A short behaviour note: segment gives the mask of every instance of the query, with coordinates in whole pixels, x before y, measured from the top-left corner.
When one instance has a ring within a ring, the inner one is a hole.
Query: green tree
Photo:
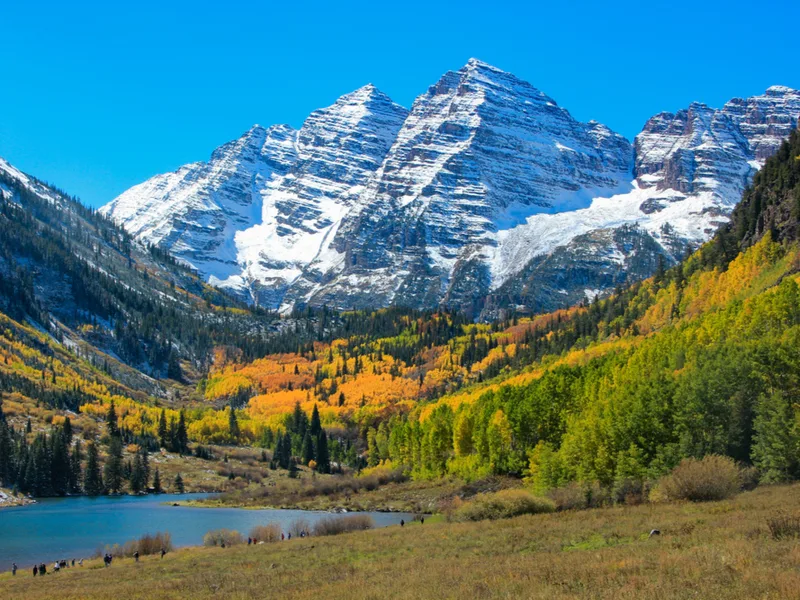
[[[106,492],[110,494],[114,494],[119,493],[122,488],[123,482],[123,465],[122,442],[119,436],[114,436],[111,440],[103,472],[103,481]]]
[[[229,435],[231,440],[234,444],[238,443],[240,432],[237,418],[236,413],[233,406],[230,406],[229,417]]]
[[[100,469],[98,451],[94,442],[89,442],[87,452],[87,461],[85,470],[84,485],[84,490],[87,495],[92,496],[97,496],[103,494],[104,490]]]
[[[153,491],[156,495],[162,493],[162,488],[159,469],[156,467],[153,477]]]
[[[167,422],[166,414],[166,410],[162,409],[159,419],[157,433],[159,440],[160,446],[163,448],[169,448],[169,439],[168,434],[169,432]]]
[[[115,436],[119,436],[118,420],[115,408],[114,400],[111,400],[106,416],[106,421],[108,434],[113,437]]]
[[[179,472],[175,478],[173,484],[173,489],[176,493],[183,494],[185,490],[185,486],[182,478]]]
[[[302,450],[302,460],[304,465],[308,465],[311,461],[315,459],[315,454],[313,441],[311,436],[310,431],[306,431],[303,439]]]
[[[317,450],[316,454],[317,470],[321,473],[330,473],[331,467],[327,436],[325,430],[321,428],[317,440]]]
[[[313,409],[310,424],[310,433],[315,439],[319,434],[322,429],[321,424],[320,417],[317,405],[315,402]]]
[[[755,442],[752,452],[754,464],[759,468],[763,483],[774,483],[787,481],[800,475],[800,427],[797,413],[790,400],[782,391],[761,397],[756,409],[756,416],[754,424],[755,434]]]

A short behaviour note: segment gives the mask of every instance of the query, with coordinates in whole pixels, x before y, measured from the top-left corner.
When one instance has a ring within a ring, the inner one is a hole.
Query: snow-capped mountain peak
[[[306,303],[344,308],[399,304],[421,307],[445,305],[490,311],[520,304],[540,310],[581,300],[586,290],[602,290],[651,273],[659,253],[674,261],[687,247],[705,241],[731,210],[755,171],[797,124],[800,113],[800,91],[773,85],[762,95],[732,100],[719,110],[697,102],[682,110],[654,115],[632,144],[598,121],[580,123],[546,94],[512,74],[473,58],[457,71],[448,71],[406,110],[370,83],[341,97],[329,106],[312,112],[298,131],[287,126],[253,127],[241,137],[216,149],[208,163],[195,163],[133,187],[103,209],[143,240],[159,244],[195,267],[210,281],[267,305],[286,309]]]

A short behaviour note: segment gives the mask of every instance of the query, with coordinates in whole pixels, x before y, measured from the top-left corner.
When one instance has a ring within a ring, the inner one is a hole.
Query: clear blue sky
[[[0,154],[27,172],[54,183],[97,207],[135,183],[188,162],[206,159],[215,147],[238,136],[254,123],[300,125],[309,112],[370,81],[406,107],[446,71],[459,68],[472,56],[514,73],[541,89],[581,120],[597,119],[631,139],[653,113],[682,108],[695,99],[719,107],[730,97],[757,94],[775,83],[800,88],[797,36],[800,8],[797,0],[656,2],[488,1],[323,2],[292,0],[276,2],[171,2],[46,2],[7,0],[0,12]]]

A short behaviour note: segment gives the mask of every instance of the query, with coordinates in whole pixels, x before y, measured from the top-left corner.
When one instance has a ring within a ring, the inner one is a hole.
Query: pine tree
[[[310,425],[310,433],[314,438],[318,437],[321,430],[321,425],[319,413],[318,408],[316,402],[313,408],[311,420]]]
[[[237,416],[233,406],[230,406],[229,419],[229,435],[233,444],[238,443],[240,432],[238,424]]]
[[[302,410],[299,401],[295,405],[292,420],[292,432],[299,436],[301,440],[308,426],[308,417]]]
[[[314,447],[310,431],[307,431],[303,439],[302,448],[302,463],[305,465],[309,465],[310,462],[314,460],[315,456]]]
[[[317,469],[320,473],[329,473],[331,468],[330,463],[330,458],[328,446],[327,436],[324,430],[320,430],[317,442],[317,451],[316,455]]]
[[[106,421],[108,433],[110,436],[114,437],[119,435],[118,421],[116,413],[114,401],[111,400],[106,416]]]
[[[159,469],[156,467],[153,478],[153,491],[155,494],[159,494],[163,492],[161,484]]]
[[[12,464],[12,442],[10,432],[7,424],[4,418],[0,417],[0,485],[4,485],[8,486],[11,482]],[[0,410],[0,415],[2,415],[2,410]]]
[[[185,410],[180,410],[179,419],[176,432],[176,440],[177,450],[181,455],[186,454],[189,452],[188,437],[185,420]]]
[[[141,460],[143,476],[144,479],[143,483],[143,487],[145,490],[148,486],[150,478],[150,471],[149,458],[147,448],[143,443],[140,448]]]
[[[74,443],[72,454],[70,460],[70,472],[69,489],[70,493],[80,493],[83,484],[82,461],[83,460],[80,440],[76,439]]]
[[[176,492],[174,493],[183,494],[185,490],[184,482],[179,472],[175,478],[173,484],[173,490]]]
[[[84,481],[84,489],[86,494],[90,496],[96,496],[101,495],[104,491],[103,483],[101,478],[97,446],[92,442],[88,442],[87,459]]]
[[[169,448],[168,429],[165,409],[162,409],[159,419],[158,426],[157,434],[159,439],[159,443],[162,448]]]
[[[170,379],[180,382],[182,379],[182,372],[178,357],[175,352],[171,352],[168,359],[167,376]]]
[[[110,494],[116,494],[122,489],[123,477],[123,468],[122,443],[119,436],[114,436],[111,441],[103,473],[103,481],[106,492]]]
[[[134,494],[139,494],[145,488],[144,475],[144,471],[142,465],[141,455],[138,452],[135,456],[129,480],[130,491]]]

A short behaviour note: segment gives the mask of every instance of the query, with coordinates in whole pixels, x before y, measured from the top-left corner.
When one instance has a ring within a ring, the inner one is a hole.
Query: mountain
[[[727,218],[757,169],[772,155],[800,119],[800,92],[776,85],[760,96],[732,100],[719,110],[697,103],[675,113],[662,113],[650,119],[632,144],[598,122],[580,123],[545,94],[511,74],[472,58],[462,69],[446,74],[406,111],[369,85],[312,114],[297,133],[285,126],[253,130],[216,151],[209,162],[190,165],[132,188],[100,210],[142,240],[157,245],[197,270],[204,279],[255,303],[284,311],[303,305],[368,308],[396,305],[418,308],[453,307],[488,318],[508,309],[539,311],[576,303],[675,263],[690,249],[706,241]]]
[[[331,242],[333,231],[358,197],[366,183],[380,165],[408,112],[370,84],[338,99],[332,106],[313,112],[298,132],[285,125],[265,129],[256,125],[242,137],[217,149],[208,163],[195,163],[170,174],[160,175],[130,189],[101,210],[141,240],[162,247],[204,275],[210,283],[238,292],[257,304],[278,307],[286,287]]]

